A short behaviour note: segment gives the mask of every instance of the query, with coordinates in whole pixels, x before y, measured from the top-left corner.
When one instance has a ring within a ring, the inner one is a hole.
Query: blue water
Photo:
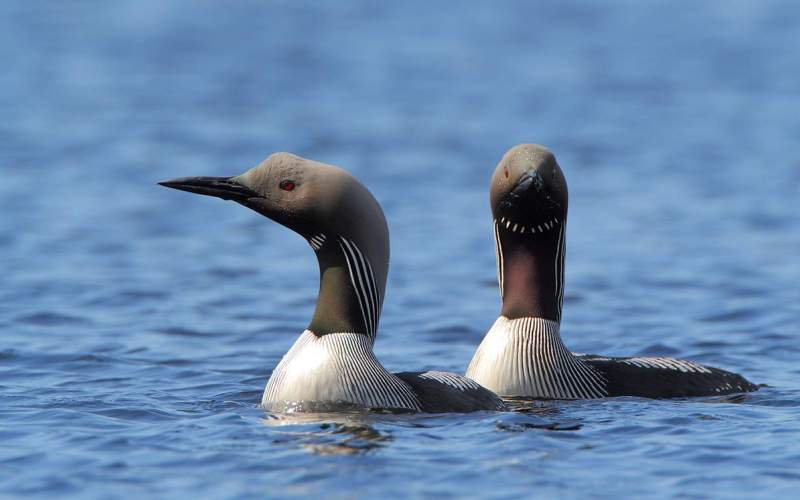
[[[344,3],[149,1],[118,2],[0,2],[0,260],[0,496],[63,498],[310,496],[339,498],[404,496],[421,497],[794,497],[800,487],[800,56],[800,8],[796,2],[483,2],[452,7],[449,2]],[[437,368],[461,372],[499,310],[487,193],[489,176],[505,149],[523,141],[544,144],[557,154],[571,193],[563,337],[569,347],[581,352],[678,356],[736,371],[768,387],[749,395],[664,401],[623,398],[593,401],[535,403],[518,412],[403,416],[322,415],[291,419],[257,409],[267,376],[311,316],[318,282],[313,252],[298,236],[237,205],[160,188],[156,181],[186,175],[234,175],[280,149],[348,168],[372,190],[385,209],[392,235],[392,266],[376,354],[391,371]]]

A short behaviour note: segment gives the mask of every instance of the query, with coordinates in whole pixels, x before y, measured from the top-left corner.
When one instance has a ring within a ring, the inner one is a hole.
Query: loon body
[[[373,351],[385,290],[389,259],[388,227],[380,206],[368,190],[346,171],[336,167],[304,159],[288,153],[275,153],[257,166],[237,177],[191,177],[162,182],[166,187],[235,201],[297,232],[307,240],[317,256],[320,272],[320,287],[316,308],[311,322],[272,372],[262,397],[262,406],[272,411],[329,411],[344,407],[350,408],[437,412],[462,412],[506,409],[501,399],[472,380],[456,374],[437,371],[390,373],[377,360]]]
[[[634,396],[659,398],[716,395],[758,390],[756,386],[737,374],[679,359],[656,357],[610,357],[576,354],[569,351],[560,338],[560,327],[564,288],[565,236],[568,202],[567,184],[553,154],[545,148],[535,145],[519,145],[507,151],[492,176],[490,200],[494,219],[494,234],[500,292],[503,303],[501,314],[484,338],[470,362],[466,376],[503,396],[554,399],[581,399],[617,396]]]

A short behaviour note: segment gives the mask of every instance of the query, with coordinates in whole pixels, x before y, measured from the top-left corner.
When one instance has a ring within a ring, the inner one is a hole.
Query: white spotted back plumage
[[[419,374],[420,378],[437,381],[449,386],[460,391],[471,391],[476,390],[478,391],[484,389],[482,386],[473,380],[451,372],[433,371],[428,371]]]
[[[680,371],[686,373],[713,373],[710,369],[701,365],[690,361],[671,358],[657,357],[632,357],[628,358],[622,358],[617,361],[642,368],[657,368]]]

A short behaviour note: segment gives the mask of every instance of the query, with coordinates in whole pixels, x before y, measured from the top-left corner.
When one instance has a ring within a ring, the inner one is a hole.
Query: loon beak
[[[526,172],[516,181],[511,189],[501,200],[499,204],[500,208],[507,209],[513,209],[517,207],[526,196],[530,196],[529,191],[532,185],[535,185],[537,180],[541,183],[541,180],[538,172]]]
[[[537,211],[556,211],[562,209],[562,205],[557,201],[548,187],[541,173],[535,169],[522,174],[514,184],[510,191],[499,201],[498,208],[506,210],[524,210],[533,209]]]
[[[538,171],[528,171],[520,177],[514,186],[510,194],[512,196],[520,198],[526,194],[526,192],[533,188],[538,192],[543,190],[544,186],[544,182],[541,175]]]
[[[234,177],[186,177],[157,183],[163,186],[192,193],[205,195],[240,202],[253,198],[261,198],[260,194],[238,182]]]

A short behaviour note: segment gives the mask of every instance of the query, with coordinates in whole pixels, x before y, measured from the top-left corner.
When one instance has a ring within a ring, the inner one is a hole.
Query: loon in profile
[[[435,412],[467,412],[479,410],[502,410],[506,407],[501,399],[472,380],[457,374],[437,371],[390,373],[377,360],[373,351],[385,290],[389,260],[389,241],[387,223],[378,202],[364,186],[344,170],[287,153],[275,153],[257,166],[236,177],[190,177],[161,182],[162,186],[234,201],[296,232],[306,239],[316,254],[320,272],[320,287],[315,311],[310,323],[272,372],[263,395],[262,407],[275,412],[324,411],[347,408]]]
[[[564,292],[565,233],[567,219],[568,197],[567,184],[553,154],[542,146],[525,144],[516,146],[505,154],[496,168],[491,181],[490,203],[492,209],[498,278],[502,304],[501,314],[481,342],[468,367],[466,376],[502,396],[550,399],[582,399],[621,396],[661,398],[715,395],[758,390],[756,386],[737,374],[685,360],[661,357],[610,357],[572,353],[563,344],[559,333]]]

